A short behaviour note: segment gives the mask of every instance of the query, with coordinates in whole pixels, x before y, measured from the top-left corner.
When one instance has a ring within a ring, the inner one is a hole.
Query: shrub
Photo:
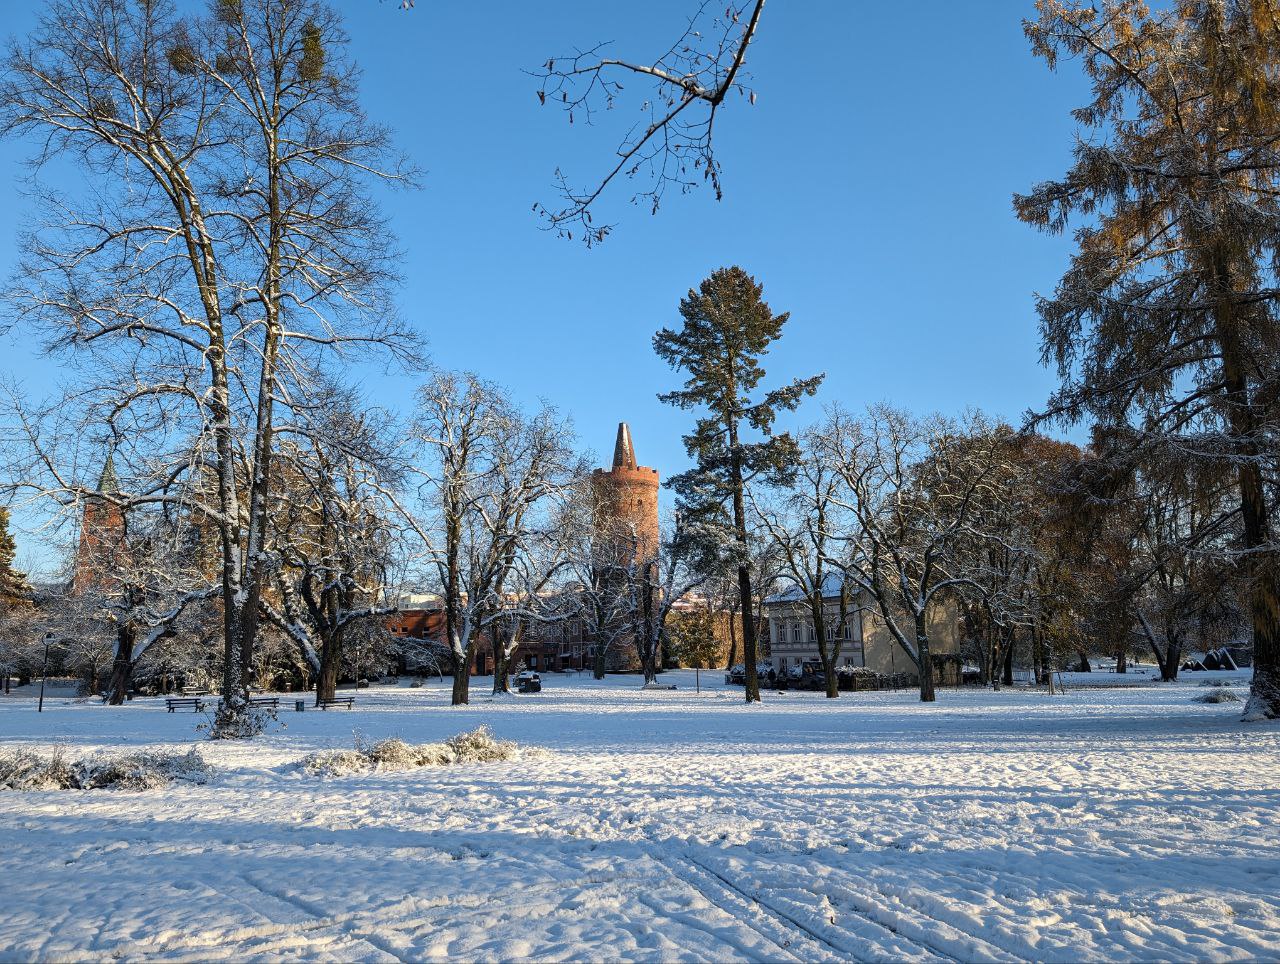
[[[47,757],[27,749],[18,749],[0,753],[0,789],[24,791],[34,790],[67,789],[73,785],[73,774],[71,765],[66,762],[63,752],[60,748]]]
[[[244,708],[238,713],[232,713],[224,701],[219,707],[212,721],[200,725],[198,729],[207,730],[210,739],[250,739],[264,732],[270,724],[278,721],[277,713],[268,707],[252,706]]]
[[[68,762],[62,750],[58,749],[48,756],[24,749],[0,753],[0,789],[24,790],[79,789],[113,789],[136,791],[159,788],[176,781],[204,784],[212,776],[213,770],[203,759],[196,748],[184,752],[151,750],[116,756],[97,754]]]
[[[508,761],[533,754],[528,750],[522,750],[513,742],[496,739],[487,726],[481,725],[474,730],[455,735],[444,742],[414,745],[393,737],[370,745],[357,737],[355,749],[317,751],[303,758],[298,765],[308,774],[327,777],[378,770],[392,772],[435,766]]]
[[[1215,688],[1212,692],[1200,695],[1193,699],[1197,702],[1215,704],[1233,702],[1240,702],[1240,697],[1232,690],[1225,688]]]

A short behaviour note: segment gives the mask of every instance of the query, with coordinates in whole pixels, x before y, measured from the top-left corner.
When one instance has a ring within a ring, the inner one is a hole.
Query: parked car
[[[522,693],[536,693],[541,691],[542,687],[540,677],[538,673],[526,670],[519,673],[515,676],[512,682],[517,692]]]
[[[745,664],[736,664],[726,671],[725,680],[726,685],[745,685],[746,679]],[[757,663],[757,675],[760,680],[765,680],[771,670],[771,663]]]

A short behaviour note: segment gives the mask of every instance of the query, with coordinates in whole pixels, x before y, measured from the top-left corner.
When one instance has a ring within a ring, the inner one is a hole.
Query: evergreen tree
[[[1093,100],[1073,114],[1091,133],[1077,139],[1074,165],[1063,179],[1039,185],[1014,201],[1019,218],[1048,231],[1063,231],[1072,215],[1080,218],[1072,263],[1054,295],[1040,302],[1045,358],[1056,361],[1064,382],[1049,411],[1070,421],[1091,418],[1103,427],[1135,424],[1139,441],[1155,459],[1195,459],[1233,472],[1242,539],[1229,557],[1246,578],[1256,670],[1246,718],[1280,717],[1280,583],[1267,494],[1277,471],[1277,396],[1280,391],[1280,329],[1276,316],[1275,266],[1280,259],[1280,157],[1276,150],[1280,5],[1271,0],[1190,0],[1153,11],[1136,0],[1040,0],[1038,20],[1025,25],[1033,50],[1053,68],[1059,57],[1078,57],[1093,86]]]
[[[15,540],[9,531],[9,510],[0,506],[0,603],[10,605],[30,594],[30,587],[26,585],[25,575],[14,569],[13,564],[16,552]]]
[[[790,314],[774,315],[762,296],[763,288],[745,271],[737,266],[717,270],[680,302],[681,330],[663,329],[654,336],[653,347],[661,359],[689,375],[682,389],[659,395],[659,400],[686,410],[698,408],[707,411],[684,441],[688,454],[697,463],[693,469],[671,478],[666,484],[676,492],[689,524],[726,533],[734,551],[740,603],[747,703],[760,700],[756,669],[757,645],[745,504],[746,487],[758,476],[772,483],[782,483],[796,464],[799,447],[788,433],[772,433],[777,412],[794,410],[804,397],[814,395],[824,375],[798,380],[754,398],[752,394],[766,374],[759,361],[779,338]]]

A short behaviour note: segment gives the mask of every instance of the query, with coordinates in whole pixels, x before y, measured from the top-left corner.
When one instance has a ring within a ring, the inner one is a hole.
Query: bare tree
[[[580,469],[571,450],[572,430],[553,410],[546,408],[525,418],[502,391],[470,374],[437,373],[419,392],[420,411],[413,428],[425,462],[412,469],[419,480],[422,515],[404,514],[421,545],[425,565],[434,573],[443,592],[447,640],[454,662],[453,704],[468,703],[470,674],[481,640],[507,613],[506,598],[530,542],[546,529],[550,505],[564,496]]]
[[[703,182],[710,184],[718,200],[722,195],[721,168],[714,149],[715,122],[728,97],[734,93],[754,104],[756,95],[749,87],[745,64],[762,16],[765,0],[733,0],[722,10],[715,0],[702,0],[679,38],[651,62],[630,61],[609,56],[606,42],[547,60],[537,72],[539,102],[561,106],[570,123],[593,124],[600,113],[627,106],[640,112],[642,120],[626,126],[612,166],[601,179],[585,187],[574,186],[559,169],[555,174],[562,205],[554,210],[537,203],[533,209],[545,219],[548,228],[571,239],[575,230],[588,246],[604,240],[613,228],[593,222],[592,208],[612,182],[620,178],[643,178],[644,184],[631,198],[633,204],[644,203],[655,214],[669,189],[687,193]]]
[[[851,599],[839,559],[842,550],[841,535],[848,530],[849,514],[842,496],[844,479],[823,456],[821,433],[811,429],[800,437],[800,456],[789,484],[776,503],[752,496],[753,509],[775,549],[783,576],[791,583],[790,593],[807,608],[824,675],[826,698],[837,698],[839,693],[836,669],[855,601]],[[834,612],[829,600],[836,599]]]
[[[385,412],[362,412],[353,393],[335,387],[321,399],[300,429],[280,444],[280,480],[271,511],[270,550],[276,559],[273,571],[275,593],[260,602],[265,616],[294,642],[316,677],[316,703],[334,698],[348,635],[396,610],[385,589],[393,545],[390,504],[383,493],[399,484],[380,428],[390,423]]]
[[[956,546],[967,534],[990,490],[999,446],[983,421],[974,415],[965,429],[938,416],[922,420],[886,406],[875,406],[859,421],[835,409],[816,440],[825,459],[844,484],[836,503],[850,512],[852,519],[841,558],[846,579],[869,597],[884,625],[918,670],[921,701],[934,701],[934,662],[930,642],[930,620],[937,602],[974,583],[973,576],[956,567]],[[965,444],[956,444],[963,432]]]
[[[620,519],[610,514],[611,500],[587,475],[572,486],[560,527],[564,546],[565,599],[572,611],[587,626],[594,650],[592,665],[594,679],[604,679],[609,657],[630,635],[628,583],[616,570],[616,562],[634,557],[640,540],[633,527],[622,525]],[[600,524],[608,516],[610,525]]]
[[[373,346],[404,352],[413,345],[387,301],[394,250],[365,185],[371,180],[400,181],[407,174],[389,150],[386,133],[363,116],[339,18],[320,0],[218,0],[204,17],[184,17],[167,1],[60,0],[50,5],[29,43],[10,43],[0,81],[0,132],[35,138],[37,168],[54,155],[73,158],[89,173],[92,187],[82,198],[46,197],[43,224],[28,240],[21,285],[11,294],[24,326],[43,326],[49,347],[77,368],[80,383],[63,402],[93,413],[149,452],[150,472],[128,497],[114,496],[123,509],[163,502],[200,515],[217,534],[224,649],[222,732],[234,734],[245,710],[249,673],[271,558],[267,546],[277,417],[308,396],[310,375],[337,351]],[[46,473],[44,489],[65,505],[97,492],[63,465],[36,417],[27,417],[27,440]]]
[[[662,649],[669,617],[678,605],[692,593],[708,583],[724,566],[711,563],[707,556],[724,548],[720,543],[708,543],[697,530],[689,528],[678,513],[661,534],[657,545],[649,552],[632,553],[611,576],[619,587],[622,606],[620,624],[626,627],[627,636],[635,645],[645,684],[655,683],[662,666]]]

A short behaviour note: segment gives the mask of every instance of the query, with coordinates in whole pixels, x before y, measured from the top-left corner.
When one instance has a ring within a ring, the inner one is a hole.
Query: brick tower
[[[113,456],[108,452],[97,488],[99,495],[87,497],[85,501],[72,584],[73,592],[79,593],[94,590],[110,589],[117,576],[125,541],[125,518],[120,506],[102,497],[117,494],[119,491]]]
[[[656,567],[655,556],[659,543],[658,506],[659,475],[655,469],[638,465],[628,425],[620,422],[611,469],[595,469],[592,478],[595,497],[593,578],[624,590],[634,580],[645,581],[645,567]],[[609,671],[633,671],[641,667],[639,649],[632,631],[634,616],[619,615],[610,632],[611,641],[603,657]]]
[[[627,566],[640,559],[650,559],[656,552],[659,540],[658,503],[659,475],[656,469],[638,465],[628,425],[624,422],[619,424],[611,469],[596,469],[592,475],[597,500],[595,524],[601,545],[610,546],[611,564]]]

